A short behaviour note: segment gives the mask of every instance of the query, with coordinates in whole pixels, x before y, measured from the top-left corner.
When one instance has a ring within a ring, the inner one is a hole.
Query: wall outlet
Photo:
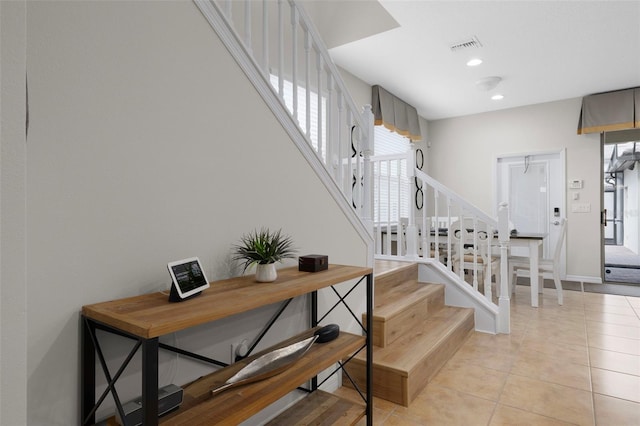
[[[246,357],[248,350],[248,342],[245,338],[240,342],[231,344],[230,359],[230,364],[235,363],[238,357]]]
[[[231,344],[230,353],[230,358],[229,363],[230,365],[236,362],[236,355],[237,343],[233,343]]]

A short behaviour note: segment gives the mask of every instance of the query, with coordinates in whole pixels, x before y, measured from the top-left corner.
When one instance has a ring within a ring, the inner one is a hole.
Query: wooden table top
[[[270,283],[257,283],[254,276],[250,275],[212,282],[210,287],[194,298],[177,303],[168,302],[168,293],[158,292],[116,300],[83,306],[82,314],[86,317],[142,338],[152,338],[156,337],[227,317],[263,306],[296,297],[326,287],[362,277],[371,273],[373,268],[330,264],[327,270],[313,273],[298,271],[297,267],[279,269],[277,281]]]

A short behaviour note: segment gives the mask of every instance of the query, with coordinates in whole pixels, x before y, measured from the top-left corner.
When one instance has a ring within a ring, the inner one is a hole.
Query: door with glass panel
[[[609,133],[605,135],[603,147],[603,168],[602,205],[601,220],[603,228],[603,278],[605,282],[619,282],[631,284],[640,284],[640,219],[639,215],[640,207],[640,168],[637,164],[640,160],[640,142],[634,141],[629,142],[609,143],[605,141],[613,136]],[[638,137],[640,134],[636,133],[630,137]]]
[[[510,224],[511,228],[524,233],[541,233],[547,235],[543,242],[543,257],[551,258],[553,249],[560,235],[560,219],[566,216],[564,150],[553,153],[528,153],[498,157],[496,169],[496,205],[504,201],[508,203]],[[566,267],[565,258],[566,244],[564,244],[561,259],[561,277],[565,276]],[[512,247],[512,255],[527,256],[527,249],[523,247]]]

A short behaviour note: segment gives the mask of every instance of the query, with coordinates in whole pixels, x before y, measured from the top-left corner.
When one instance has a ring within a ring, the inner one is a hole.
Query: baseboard
[[[572,281],[586,283],[598,284],[602,284],[603,282],[601,278],[599,277],[587,276],[567,275],[565,279],[567,281]]]

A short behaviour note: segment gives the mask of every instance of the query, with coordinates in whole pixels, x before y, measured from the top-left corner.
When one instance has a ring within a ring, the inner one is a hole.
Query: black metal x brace
[[[362,323],[356,314],[354,313],[345,300],[365,279],[370,280],[370,276],[363,276],[342,296],[332,285],[331,288],[339,299],[320,319],[313,318],[312,325],[315,326],[321,322],[337,307],[342,303],[351,315],[360,326],[367,337],[367,343],[350,356],[345,362],[338,362],[338,367],[331,372],[321,383],[317,383],[317,377],[312,380],[312,390],[316,389],[324,383],[330,377],[336,372],[341,369],[351,383],[362,399],[367,405],[367,423],[371,425],[371,419],[370,402],[355,381],[344,367],[344,365],[351,361],[354,357],[364,349],[367,349],[367,362],[369,365],[372,354],[370,346],[370,341],[371,337],[368,329]],[[317,292],[312,292],[313,298],[312,304],[315,305],[311,312],[317,312]],[[367,384],[368,390],[373,386],[368,373]],[[371,304],[372,299],[369,293],[367,303],[369,309]],[[367,318],[367,323],[371,324],[370,313]]]
[[[367,330],[358,317],[351,309],[345,301],[345,300],[359,285],[366,277],[366,275],[358,280],[358,282],[354,284],[344,296],[341,296],[334,286],[331,286],[331,288],[338,297],[339,299],[321,318],[317,321],[318,323],[325,319],[334,309],[342,303],[350,313],[351,315],[362,328],[363,332],[367,333]]]
[[[83,421],[83,425],[94,423],[94,419],[95,413],[110,392],[113,396],[115,404],[121,419],[125,418],[123,407],[116,389],[115,384],[131,361],[138,350],[142,345],[142,340],[136,337],[87,318],[83,318],[85,326],[99,360],[106,379],[108,383],[106,388],[91,410],[87,414]],[[136,343],[113,377],[112,378],[95,331],[98,329],[133,340]],[[157,345],[163,349],[176,353],[187,356],[194,359],[221,367],[227,367],[229,364],[213,359],[166,344],[160,343]]]
[[[293,299],[291,298],[283,302],[277,312],[273,316],[270,320],[265,326],[262,331],[259,335],[254,341],[245,356],[236,356],[235,360],[237,361],[250,356],[253,351],[256,347],[262,340],[266,334],[280,317],[284,311]]]
[[[159,347],[166,350],[182,355],[188,356],[189,357],[206,363],[215,365],[223,368],[229,366],[229,364],[207,357],[191,352],[163,343],[159,343]]]
[[[109,393],[111,393],[114,399],[116,406],[121,419],[125,418],[124,411],[119,396],[115,387],[115,384],[128,365],[142,343],[138,340],[116,373],[112,378],[104,357],[101,347],[95,333],[96,328],[103,328],[101,327],[97,327],[95,323],[89,323],[89,320],[85,318],[84,320],[89,331],[89,334],[97,354],[103,371],[108,384],[106,388],[96,403],[83,421],[83,424],[87,424],[91,422],[96,410],[97,410]]]
[[[347,370],[343,367],[344,364],[340,363],[338,363],[342,366],[340,368],[342,368],[344,373],[351,383],[354,388],[358,393],[365,403],[367,403],[367,399],[363,394],[359,387],[355,381],[349,374]]]
[[[362,392],[357,384],[349,374],[347,370],[343,367],[348,363],[359,353],[366,348],[366,344],[359,348],[359,349],[343,362],[338,361],[338,367],[333,370],[324,380],[316,386],[321,386],[334,374],[339,370],[342,370],[344,374],[345,374],[352,384],[354,388],[358,393],[364,402],[366,403],[367,399],[363,392]]]

